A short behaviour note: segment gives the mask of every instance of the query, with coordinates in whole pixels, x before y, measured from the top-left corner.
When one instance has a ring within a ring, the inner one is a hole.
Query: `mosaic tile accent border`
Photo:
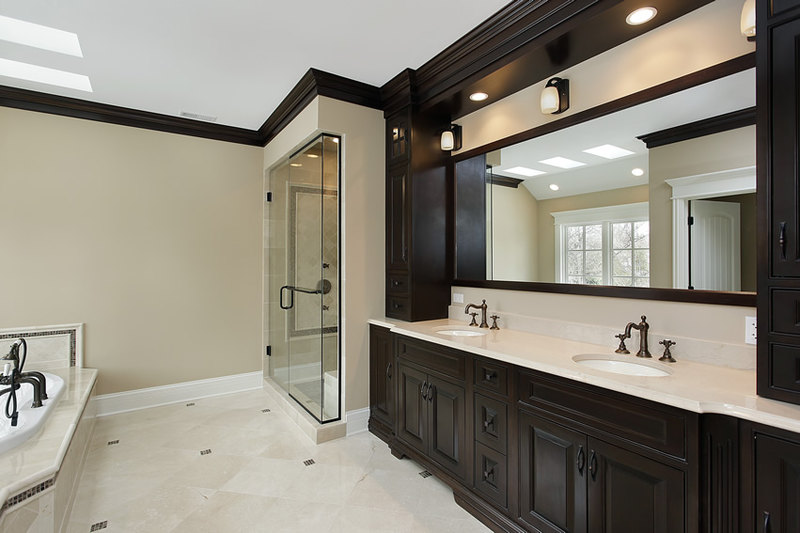
[[[45,491],[54,486],[56,480],[56,476],[55,476],[38,484],[15,495],[8,498],[0,508],[0,516],[1,516],[12,507],[25,501]]]
[[[27,338],[37,338],[66,335],[69,335],[69,366],[73,367],[78,365],[78,340],[82,324],[73,327],[61,326],[54,326],[53,329],[44,329],[38,328],[27,330],[23,328],[9,332],[4,333],[0,333],[0,340],[16,339],[22,337]]]

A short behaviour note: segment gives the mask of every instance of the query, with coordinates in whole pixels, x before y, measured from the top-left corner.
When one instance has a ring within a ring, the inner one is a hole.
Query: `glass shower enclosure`
[[[340,309],[339,232],[340,137],[322,134],[270,171],[268,185],[271,199],[266,210],[269,228],[266,246],[268,270],[267,326],[270,357],[268,361],[270,378],[322,424],[341,419],[339,316]]]

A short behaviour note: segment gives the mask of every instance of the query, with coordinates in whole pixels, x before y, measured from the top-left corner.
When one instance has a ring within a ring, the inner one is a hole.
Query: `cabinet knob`
[[[493,466],[483,472],[483,478],[484,480],[493,484],[494,482],[495,474],[494,469],[495,471],[495,466]]]
[[[485,418],[483,422],[484,430],[488,432],[490,429],[494,430],[495,417],[494,415],[490,415]]]

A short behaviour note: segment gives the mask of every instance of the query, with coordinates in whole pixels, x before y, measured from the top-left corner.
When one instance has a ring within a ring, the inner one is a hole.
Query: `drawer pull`
[[[402,309],[403,305],[397,302],[393,302],[392,307],[393,305],[393,309],[397,310]]]
[[[491,370],[485,370],[484,379],[484,381],[491,382],[497,377],[497,375],[496,371]]]
[[[578,471],[581,476],[583,475],[583,470],[585,466],[586,459],[584,449],[582,445],[580,445],[577,455],[576,464]]]
[[[490,430],[490,426],[492,431],[494,430],[495,418],[494,414],[484,419],[483,423],[484,429],[487,432],[491,431]]]
[[[393,287],[399,287],[401,285],[400,281],[396,280],[392,280],[392,282],[391,282]]]
[[[781,222],[779,226],[779,237],[778,241],[780,249],[781,259],[786,260],[786,222]]]
[[[591,452],[589,464],[589,473],[591,474],[592,480],[596,480],[597,468],[597,460],[596,453],[593,449]]]
[[[483,472],[483,479],[488,482],[492,484],[494,484],[495,478],[495,466],[493,466]]]

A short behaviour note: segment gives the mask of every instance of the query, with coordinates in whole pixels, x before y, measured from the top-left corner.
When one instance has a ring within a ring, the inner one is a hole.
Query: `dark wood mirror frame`
[[[620,98],[543,125],[455,155],[449,161],[449,170],[455,189],[455,163],[467,159],[597,118],[661,97],[755,67],[755,53],[751,53]],[[462,279],[455,277],[455,261],[453,261],[453,285],[458,286],[523,291],[542,292],[654,300],[756,307],[756,293],[710,291],[667,288],[650,288],[597,286],[559,283]],[[721,125],[713,131],[704,131],[702,135],[742,126],[741,122],[731,122],[727,125]],[[455,195],[452,195],[452,230],[457,233],[455,222]],[[455,242],[453,238],[452,257],[456,257]],[[691,131],[679,135],[689,135],[683,138],[691,138]]]

